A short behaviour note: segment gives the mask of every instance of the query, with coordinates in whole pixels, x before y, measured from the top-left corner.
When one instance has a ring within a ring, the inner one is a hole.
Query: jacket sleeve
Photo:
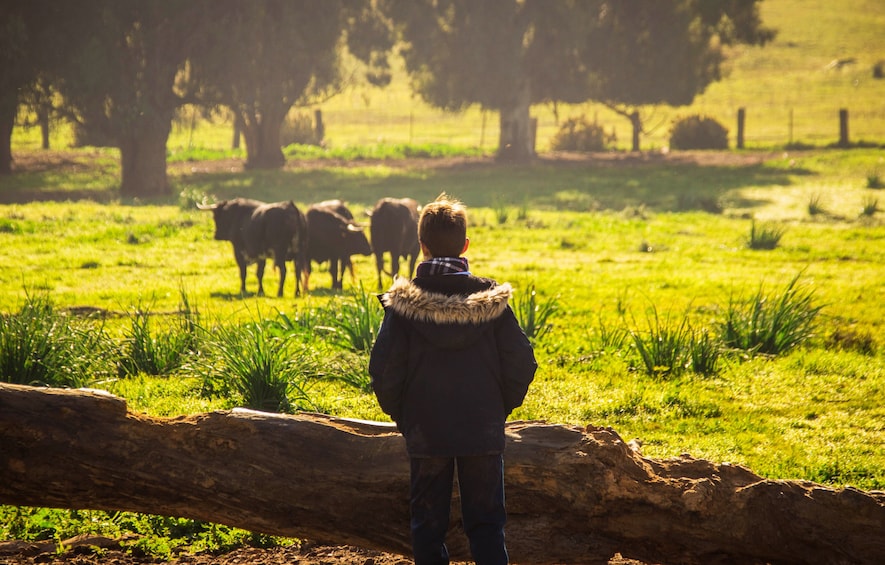
[[[408,355],[406,337],[400,321],[395,315],[386,312],[370,355],[369,366],[369,372],[371,379],[371,385],[381,408],[388,415],[398,424],[401,418],[404,389],[407,378],[407,369]]]
[[[511,308],[508,306],[501,318],[496,334],[499,359],[501,368],[502,390],[505,410],[508,415],[516,408],[522,404],[537,368],[537,364],[531,343],[521,328]]]

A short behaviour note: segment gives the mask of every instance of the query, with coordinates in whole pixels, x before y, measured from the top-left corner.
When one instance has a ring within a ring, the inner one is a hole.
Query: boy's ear
[[[467,250],[469,246],[470,241],[469,238],[465,238],[465,241],[464,246],[461,252],[461,255],[463,255]]]

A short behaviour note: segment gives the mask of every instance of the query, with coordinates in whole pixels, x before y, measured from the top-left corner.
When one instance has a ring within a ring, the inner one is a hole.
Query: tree
[[[237,0],[213,4],[222,15],[213,37],[193,58],[195,72],[203,83],[205,100],[209,104],[222,104],[231,108],[244,136],[247,152],[246,168],[273,168],[282,166],[286,162],[280,146],[280,127],[293,105],[306,102],[334,91],[340,84],[340,49],[344,38],[360,49],[353,49],[357,55],[372,63],[377,76],[383,76],[387,61],[380,53],[391,45],[385,29],[379,29],[368,0],[299,0],[295,1],[267,0],[246,3]]]
[[[284,415],[238,410],[169,418],[153,418],[127,410],[125,401],[100,391],[41,388],[0,383],[0,504],[123,510],[192,518],[270,534],[336,544],[347,544],[408,554],[408,458],[402,436],[389,424],[356,421],[315,414]],[[719,564],[794,563],[885,563],[885,494],[849,488],[835,489],[804,481],[765,480],[744,467],[683,457],[665,460],[648,459],[632,449],[611,428],[561,426],[537,422],[514,422],[507,425],[506,468],[509,550],[514,561],[523,564],[572,563],[607,563],[614,553],[652,563]],[[449,534],[450,550],[454,559],[468,559],[468,547],[455,515]]]
[[[28,33],[19,3],[3,3],[0,7],[0,174],[7,175],[12,171],[11,137],[19,104],[19,90],[32,79],[26,56]]]
[[[722,2],[705,0],[625,0],[609,3],[600,14],[599,26],[594,34],[588,36],[587,53],[592,58],[588,97],[600,101],[629,120],[633,129],[632,149],[639,152],[639,142],[643,127],[640,107],[644,105],[667,104],[675,106],[689,105],[710,84],[721,79],[721,69],[724,58],[723,47],[737,43],[764,44],[774,37],[774,31],[763,27],[758,11],[758,0],[731,0]]]
[[[630,0],[625,2],[553,0],[383,0],[382,4],[405,43],[403,56],[417,92],[430,104],[453,111],[474,104],[500,112],[499,158],[520,161],[533,157],[533,133],[529,112],[531,104],[546,102],[581,102],[591,99],[614,103],[686,103],[719,75],[722,45],[735,41],[760,42],[769,37],[761,27],[754,0]]]
[[[79,49],[70,54],[58,85],[65,101],[64,113],[67,117],[111,140],[119,147],[121,158],[121,195],[132,198],[146,198],[169,195],[171,191],[166,172],[166,146],[176,108],[191,100],[187,84],[186,61],[195,44],[202,40],[214,14],[212,2],[163,0],[144,1],[132,0],[81,0],[76,2],[83,23],[78,32],[88,38]]]

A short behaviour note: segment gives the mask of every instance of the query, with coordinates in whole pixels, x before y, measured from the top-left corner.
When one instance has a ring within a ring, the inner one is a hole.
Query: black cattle
[[[365,235],[363,228],[354,221],[352,214],[341,200],[330,200],[310,205],[307,210],[306,215],[308,230],[308,250],[307,273],[310,274],[312,261],[322,264],[326,261],[330,262],[329,271],[332,278],[332,289],[343,289],[343,276],[345,269],[350,269],[353,276],[351,256],[356,254],[371,255],[371,247]]]
[[[377,202],[374,208],[370,213],[371,219],[370,232],[378,276],[378,288],[382,289],[382,275],[384,263],[384,253],[389,253],[391,258],[391,270],[388,274],[392,277],[398,274],[400,257],[409,259],[409,271],[408,276],[412,276],[420,251],[417,230],[419,206],[417,202],[410,198],[397,199],[393,198],[383,198]]]
[[[216,227],[214,239],[232,242],[236,261],[239,268],[242,295],[246,293],[246,269],[249,264],[257,263],[258,295],[264,295],[263,280],[266,259],[272,258],[281,275],[277,296],[282,297],[287,270],[286,260],[292,258],[295,264],[296,296],[300,294],[300,280],[305,274],[307,231],[305,217],[293,202],[265,203],[253,199],[237,198],[206,206],[198,205],[201,210],[212,210]]]

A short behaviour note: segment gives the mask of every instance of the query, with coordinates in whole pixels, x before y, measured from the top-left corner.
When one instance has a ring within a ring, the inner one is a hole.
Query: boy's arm
[[[377,337],[372,349],[369,362],[369,373],[371,377],[371,386],[383,411],[387,414],[398,424],[400,420],[402,411],[402,397],[407,375],[407,361],[406,340],[395,316],[386,312]]]
[[[522,330],[511,308],[509,306],[502,316],[496,335],[501,370],[503,399],[506,413],[508,414],[521,405],[526,395],[537,368],[537,364],[530,341]]]

